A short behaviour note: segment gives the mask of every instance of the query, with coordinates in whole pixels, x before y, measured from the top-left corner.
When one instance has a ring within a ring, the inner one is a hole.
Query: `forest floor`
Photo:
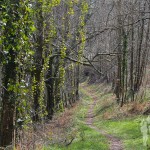
[[[141,124],[142,120],[148,117],[141,115],[141,111],[146,107],[147,102],[141,103],[132,103],[124,105],[121,109],[116,103],[115,97],[112,93],[110,87],[104,84],[100,84],[88,85],[87,83],[83,83],[80,87],[80,100],[73,109],[71,108],[65,111],[65,115],[69,111],[70,116],[69,117],[73,119],[71,121],[67,120],[65,126],[67,124],[71,124],[65,128],[65,133],[63,130],[62,136],[54,134],[59,140],[53,144],[46,145],[43,149],[46,150],[88,150],[147,150],[148,148],[143,145],[143,136],[141,130]],[[68,116],[63,115],[60,122],[68,117]],[[64,141],[61,144],[60,141]],[[60,125],[59,128],[60,130]]]

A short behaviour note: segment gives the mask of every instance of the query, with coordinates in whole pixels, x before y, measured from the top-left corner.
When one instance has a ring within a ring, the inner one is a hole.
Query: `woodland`
[[[150,47],[150,0],[0,0],[0,150],[63,150],[67,149],[72,150],[150,150],[150,66],[149,67],[150,57],[149,53]]]

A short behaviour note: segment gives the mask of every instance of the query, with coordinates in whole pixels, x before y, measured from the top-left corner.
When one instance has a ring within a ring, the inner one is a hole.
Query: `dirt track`
[[[95,106],[98,99],[95,95],[94,96],[90,90],[89,93],[88,91],[90,97],[92,98],[93,102],[90,106],[88,111],[86,123],[89,127],[95,130],[101,134],[102,134],[109,140],[110,146],[110,150],[123,150],[123,148],[122,143],[120,139],[114,136],[109,134],[104,131],[99,129],[95,126],[93,125],[94,113],[94,106]]]

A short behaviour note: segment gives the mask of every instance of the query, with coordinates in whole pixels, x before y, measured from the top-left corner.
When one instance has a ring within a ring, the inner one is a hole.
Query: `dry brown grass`
[[[79,104],[74,104],[72,108],[70,109],[65,109],[65,111],[64,112],[53,117],[53,119],[46,122],[32,125],[28,125],[28,128],[23,130],[20,130],[19,133],[20,138],[19,138],[17,143],[16,146],[16,150],[41,150],[43,146],[43,145],[56,144],[61,144],[65,145],[68,141],[67,141],[69,136],[70,138],[76,131],[75,132],[74,125],[74,120],[73,122],[75,112],[76,112],[78,105]],[[71,133],[72,135],[70,135]]]
[[[102,118],[107,120],[110,119],[119,119],[127,117],[131,117],[137,115],[142,115],[149,107],[150,109],[150,103],[148,102],[142,102],[144,103],[137,102],[134,102],[126,104],[122,107],[121,107],[117,105],[112,106],[111,109],[108,109],[103,113]]]
[[[129,102],[123,105],[123,107],[121,107],[116,103],[116,99],[115,95],[112,94],[108,95],[108,93],[112,93],[111,88],[112,87],[105,84],[101,84],[91,85],[83,84],[83,88],[86,89],[87,93],[87,95],[93,99],[96,99],[97,103],[96,110],[96,116],[99,115],[103,119],[116,119],[128,117],[132,116],[139,115],[143,114],[144,111],[148,109],[150,110],[150,102],[146,99],[145,101],[145,97],[147,97],[146,93],[145,89],[147,88],[146,83],[147,85],[148,76],[150,81],[150,77],[148,75],[146,79],[146,80],[143,84],[140,90],[136,96],[135,94],[135,102],[130,102],[130,99]]]

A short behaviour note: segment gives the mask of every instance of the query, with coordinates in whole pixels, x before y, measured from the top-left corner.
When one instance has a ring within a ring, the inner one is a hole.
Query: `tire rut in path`
[[[110,146],[110,150],[123,150],[123,148],[122,143],[120,139],[114,136],[107,133],[103,130],[98,129],[97,127],[93,125],[94,111],[94,106],[96,105],[97,99],[95,96],[91,96],[91,97],[93,100],[93,102],[90,106],[87,116],[86,124],[91,128],[95,130],[105,136],[109,141]]]

